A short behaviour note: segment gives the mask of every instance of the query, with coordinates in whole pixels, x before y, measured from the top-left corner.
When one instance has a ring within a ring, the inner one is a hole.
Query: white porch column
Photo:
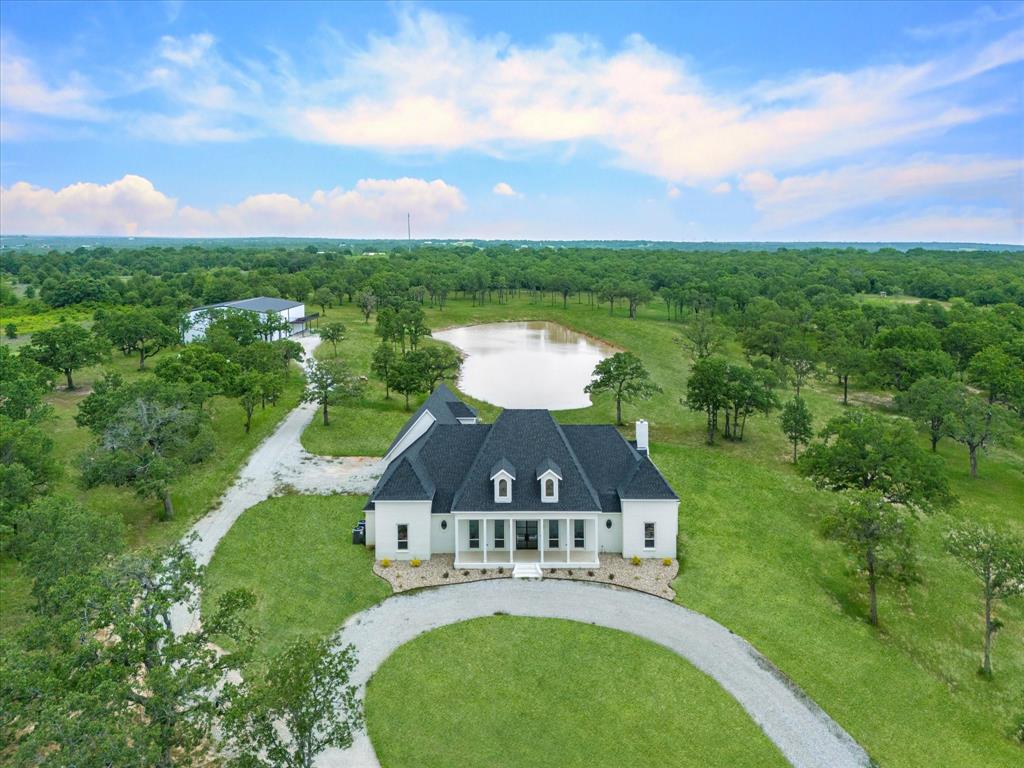
[[[546,520],[542,518],[538,523],[539,554],[540,558],[540,563],[544,564],[545,540],[545,536],[548,534],[545,526]]]
[[[514,525],[514,521],[511,517],[508,521],[509,529],[508,533],[509,537],[510,564],[514,563],[514,558],[516,537],[516,533]]]
[[[483,563],[487,564],[487,519],[482,517],[481,521],[482,535],[481,542],[482,540],[483,558]]]
[[[564,543],[565,555],[567,564],[571,562],[571,547],[573,535],[574,533],[571,528],[571,520],[567,518],[565,521],[566,533]]]
[[[460,518],[456,516],[453,516],[454,529],[455,539],[455,563],[458,563],[459,559],[459,536]]]

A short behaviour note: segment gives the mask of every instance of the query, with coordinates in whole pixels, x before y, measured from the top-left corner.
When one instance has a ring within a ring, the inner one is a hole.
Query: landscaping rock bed
[[[597,582],[636,590],[672,601],[676,597],[672,585],[680,567],[675,559],[667,566],[659,559],[643,559],[639,565],[633,565],[631,561],[614,554],[601,554],[599,568],[543,568],[543,578]],[[395,593],[421,588],[512,577],[512,568],[507,565],[490,566],[485,569],[455,569],[453,554],[439,554],[415,567],[408,561],[391,561],[386,568],[379,560],[374,562],[373,572],[390,583]]]

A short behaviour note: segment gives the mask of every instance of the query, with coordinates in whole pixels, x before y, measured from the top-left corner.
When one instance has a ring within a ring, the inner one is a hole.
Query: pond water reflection
[[[544,408],[554,410],[587,407],[591,399],[583,390],[590,381],[594,366],[601,360],[612,355],[616,349],[551,322],[530,321],[497,323],[458,327],[435,332],[432,337],[452,344],[466,355],[458,385],[461,391],[473,397],[506,408]]]

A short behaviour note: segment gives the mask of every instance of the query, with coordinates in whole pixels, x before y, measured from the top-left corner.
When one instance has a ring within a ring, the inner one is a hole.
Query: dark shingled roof
[[[678,498],[647,455],[639,451],[611,425],[559,425],[546,410],[505,410],[493,425],[446,423],[439,418],[429,430],[392,461],[374,488],[366,508],[373,509],[375,500],[432,500],[432,513],[456,511],[584,511],[621,512],[621,499],[657,499],[674,500]],[[558,503],[543,503],[536,477],[551,468],[562,477]],[[495,503],[491,477],[502,468],[519,479],[513,482],[511,503]],[[443,385],[425,402],[439,409],[455,397]]]
[[[377,500],[427,500],[433,497],[435,488],[433,483],[426,474],[410,456],[405,455],[394,463],[394,470],[390,474],[388,482],[382,485],[374,497]]]
[[[452,499],[466,475],[490,429],[490,425],[435,424],[389,465],[375,487],[366,508],[373,509],[373,503],[378,500],[433,499],[432,512],[450,512]],[[402,468],[402,464],[408,464],[417,479],[428,478],[430,495],[403,495],[409,486],[414,494],[418,490],[412,482],[408,471]]]
[[[536,468],[536,478],[539,479],[544,474],[549,471],[552,472],[560,478],[562,478],[562,474],[561,470],[557,464],[549,458],[545,458]]]
[[[475,418],[477,415],[475,410],[461,401],[456,400],[447,402],[448,408],[456,418]]]
[[[456,404],[470,411],[470,415],[476,415],[473,411],[458,400],[448,387],[442,382],[407,421],[389,447],[388,453],[394,448],[425,411],[429,411],[438,424],[458,424],[457,416],[452,409],[452,404]]]
[[[659,471],[653,464],[647,455],[641,453],[641,459],[635,467],[633,472],[618,488],[619,499],[666,499],[670,500],[678,498]]]
[[[562,429],[587,475],[594,486],[604,512],[620,512],[618,485],[633,472],[642,455],[623,438],[613,425],[564,425]]]
[[[489,477],[492,478],[501,471],[504,471],[510,475],[515,479],[516,471],[514,466],[506,458],[501,458],[492,468]]]
[[[508,409],[502,412],[493,425],[453,502],[452,511],[546,510],[559,511],[600,511],[597,495],[583,472],[558,424],[547,410]],[[546,503],[541,500],[540,487],[530,471],[545,459],[551,459],[564,468],[558,502]],[[507,459],[517,471],[518,480],[513,482],[511,503],[495,503],[489,470],[501,458]]]

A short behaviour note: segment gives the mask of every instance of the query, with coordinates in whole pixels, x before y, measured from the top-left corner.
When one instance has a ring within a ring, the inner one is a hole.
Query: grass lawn
[[[680,517],[682,571],[675,586],[680,603],[704,612],[750,640],[850,732],[881,764],[889,766],[1020,765],[1024,751],[1008,738],[1012,722],[1024,709],[1024,600],[1002,606],[999,615],[1006,625],[996,640],[994,681],[978,678],[982,637],[980,588],[966,570],[943,552],[941,536],[954,516],[985,520],[1024,537],[1024,456],[1015,446],[995,448],[981,459],[979,479],[969,478],[966,449],[946,439],[938,447],[959,504],[948,514],[921,520],[919,536],[920,583],[902,591],[883,584],[878,631],[866,624],[866,587],[838,547],[820,536],[820,517],[836,500],[796,475],[789,461],[791,451],[779,429],[777,418],[751,417],[742,443],[703,444],[703,417],[680,406],[690,363],[677,341],[682,325],[666,320],[663,305],[642,307],[638,321],[629,322],[622,307],[611,317],[607,309],[570,302],[569,307],[523,296],[504,304],[477,306],[456,297],[442,312],[427,309],[432,328],[505,319],[555,321],[639,354],[664,392],[647,402],[623,407],[625,420],[649,419],[654,458],[682,498]],[[308,449],[335,455],[381,455],[406,417],[400,400],[385,401],[383,388],[375,381],[364,401],[348,406],[328,430],[310,426],[303,439]],[[338,350],[358,371],[365,372],[376,339],[353,307],[330,309],[327,320],[344,320],[351,332]],[[818,426],[842,411],[841,390],[831,381],[813,381],[803,390]],[[592,407],[557,413],[558,420],[569,423],[611,422],[615,405],[609,396],[598,396]],[[498,409],[472,401],[487,422]],[[853,383],[852,396],[872,397]],[[735,346],[726,352],[738,358],[741,352]]]
[[[399,648],[374,675],[369,684],[366,707],[368,731],[384,768],[415,766],[422,768],[528,766],[532,768],[574,766],[590,768],[629,766],[785,766],[787,762],[732,697],[683,659],[655,643],[614,630],[564,620],[495,616],[448,626],[428,633]]]
[[[78,457],[95,440],[89,431],[78,428],[74,420],[78,405],[104,370],[117,371],[129,379],[150,375],[157,358],[140,374],[136,360],[115,352],[107,362],[75,373],[76,390],[57,389],[47,398],[54,408],[54,418],[49,425],[49,433],[55,443],[55,459],[65,471],[54,492],[69,495],[94,508],[120,510],[126,522],[129,546],[163,545],[177,540],[193,523],[213,506],[228,487],[252,451],[298,403],[303,387],[303,379],[297,372],[292,373],[277,406],[255,411],[250,432],[244,433],[244,413],[236,401],[219,396],[209,403],[216,447],[205,462],[192,468],[173,484],[172,498],[175,508],[175,519],[165,522],[158,521],[161,505],[158,500],[138,497],[130,490],[104,486],[84,491],[79,484]],[[5,557],[0,560],[3,578],[0,582],[0,629],[7,631],[15,628],[31,605],[31,599],[17,562]]]
[[[218,595],[231,588],[250,588],[259,598],[253,622],[261,634],[257,649],[258,658],[277,652],[292,639],[299,636],[325,636],[334,633],[349,615],[364,609],[390,594],[390,586],[372,573],[372,553],[362,545],[351,544],[351,528],[360,517],[366,497],[338,496],[287,496],[270,499],[246,511],[219,545],[208,568],[209,586],[203,596],[203,611],[209,611]]]

